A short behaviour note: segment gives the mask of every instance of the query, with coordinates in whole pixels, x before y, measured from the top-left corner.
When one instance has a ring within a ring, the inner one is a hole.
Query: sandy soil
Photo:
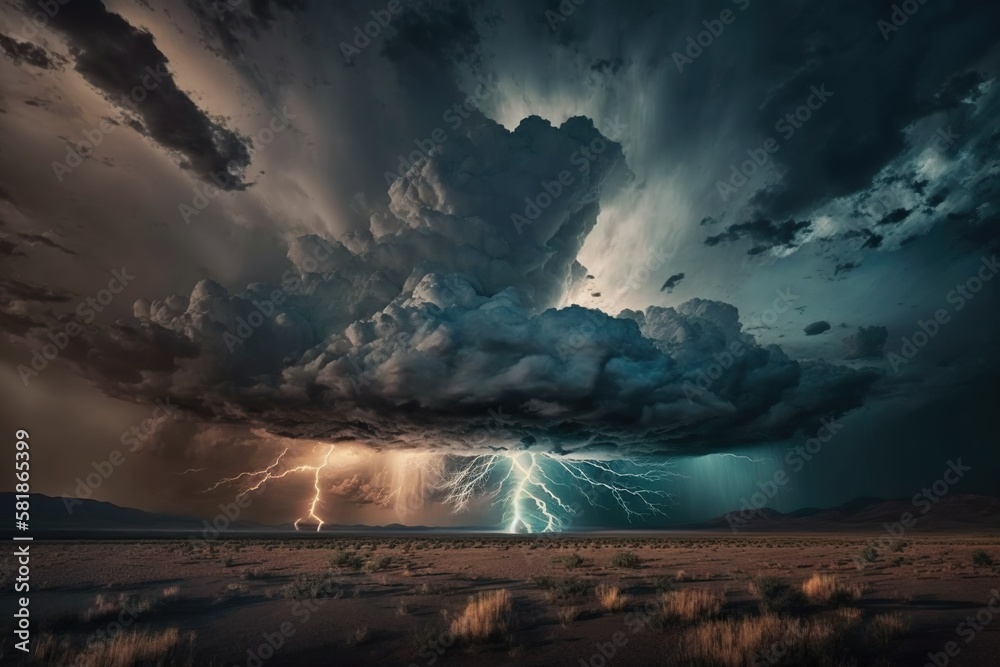
[[[748,587],[754,577],[771,574],[796,587],[814,573],[828,573],[863,586],[863,596],[851,605],[861,610],[865,624],[879,614],[898,613],[908,626],[904,635],[882,648],[860,641],[854,656],[858,665],[923,665],[953,641],[961,651],[947,661],[948,666],[1000,665],[1000,614],[983,613],[1000,583],[997,566],[973,566],[973,552],[984,550],[1000,563],[1000,537],[953,535],[908,538],[902,550],[879,552],[877,559],[859,570],[858,559],[871,537],[862,535],[700,535],[659,537],[609,536],[519,537],[335,537],[306,540],[220,539],[203,548],[180,541],[55,543],[37,542],[33,545],[31,607],[36,630],[74,647],[116,621],[83,622],[82,615],[100,594],[110,599],[129,592],[152,603],[128,629],[177,628],[191,642],[182,663],[200,666],[357,665],[646,665],[678,665],[676,648],[685,629],[678,624],[654,629],[641,622],[659,587],[711,589],[725,594],[723,618],[758,613],[758,601]],[[507,639],[476,646],[451,641],[450,623],[474,593],[507,588],[514,598],[515,627]],[[602,611],[593,590],[556,600],[541,576],[557,582],[576,576],[585,587],[605,582],[619,585],[629,597],[628,608],[615,612]],[[296,578],[326,576],[328,597],[295,599],[289,591]],[[3,664],[51,664],[25,660],[13,648],[9,614],[4,613]],[[633,551],[641,559],[639,568],[615,566],[611,560],[622,551]],[[330,562],[339,553],[360,555],[361,569]],[[795,613],[805,618],[818,618],[833,611],[813,604]],[[978,612],[983,629],[973,632],[958,625]],[[580,617],[561,624],[558,610],[575,606]],[[563,562],[577,553],[583,564]]]

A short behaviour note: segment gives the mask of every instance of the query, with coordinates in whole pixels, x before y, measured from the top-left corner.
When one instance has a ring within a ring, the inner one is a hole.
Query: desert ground
[[[629,665],[934,665],[966,666],[999,664],[1000,628],[1000,608],[1000,536],[924,535],[873,548],[877,535],[699,534],[530,536],[317,536],[312,539],[255,539],[41,542],[33,543],[31,605],[35,636],[30,658],[14,649],[9,615],[5,613],[2,664],[73,665],[80,667],[143,665],[246,666],[311,665]]]

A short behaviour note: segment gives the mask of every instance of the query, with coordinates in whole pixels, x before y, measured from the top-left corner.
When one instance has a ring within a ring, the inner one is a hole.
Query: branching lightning
[[[670,470],[671,461],[620,460],[615,462],[593,459],[572,459],[551,454],[522,451],[485,455],[464,459],[443,477],[441,485],[445,501],[457,512],[465,510],[475,498],[489,497],[505,508],[505,526],[509,532],[555,532],[564,529],[573,517],[579,515],[583,508],[580,504],[567,502],[566,498],[581,494],[590,506],[608,509],[598,501],[602,494],[610,496],[630,521],[652,515],[665,515],[661,507],[672,500],[672,495],[655,485],[680,475]],[[495,476],[501,477],[498,482],[490,483]]]
[[[464,457],[428,451],[383,452],[354,448],[341,449],[334,458],[334,445],[324,445],[320,459],[301,464],[290,456],[287,446],[265,467],[220,479],[206,489],[206,493],[227,485],[239,487],[238,498],[263,488],[268,483],[302,473],[312,475],[312,496],[306,499],[306,512],[293,523],[297,531],[302,524],[316,525],[317,532],[328,522],[320,513],[325,493],[336,492],[335,475],[364,476],[366,493],[365,502],[379,507],[392,508],[402,517],[421,510],[429,497],[447,504],[455,514],[468,510],[480,500],[501,508],[504,528],[511,533],[556,532],[566,529],[588,507],[622,511],[629,522],[657,515],[665,516],[664,510],[674,497],[664,489],[666,481],[683,476],[673,471],[671,461],[644,459],[583,459],[543,452],[511,451]]]
[[[243,472],[233,477],[221,479],[204,491],[206,493],[214,490],[223,485],[238,484],[241,490],[237,495],[237,499],[259,489],[266,483],[270,481],[284,478],[295,473],[312,471],[314,475],[314,485],[315,493],[313,497],[307,514],[298,518],[293,525],[299,531],[299,524],[307,520],[313,520],[317,522],[317,532],[321,529],[325,522],[316,513],[317,506],[321,504],[322,490],[320,480],[323,472],[327,469],[330,457],[334,449],[334,445],[329,445],[321,462],[317,465],[311,465],[305,464],[292,467],[278,473],[272,472],[279,466],[289,450],[287,446],[276,458],[272,463],[265,468],[260,470]]]

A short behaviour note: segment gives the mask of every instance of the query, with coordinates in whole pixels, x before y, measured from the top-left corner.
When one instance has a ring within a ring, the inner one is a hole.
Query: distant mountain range
[[[969,494],[954,494],[943,497],[936,503],[921,499],[917,505],[910,499],[885,499],[863,496],[829,509],[806,507],[785,514],[769,508],[744,512],[736,511],[703,523],[685,526],[694,529],[734,528],[738,531],[821,531],[883,529],[885,524],[899,523],[906,513],[912,515],[913,531],[933,531],[989,529],[1000,530],[1000,498]]]
[[[1000,498],[967,494],[953,494],[942,498],[939,502],[916,506],[908,499],[887,500],[871,497],[861,497],[829,509],[808,507],[786,513],[766,508],[742,514],[738,511],[700,523],[663,527],[672,530],[729,530],[734,526],[738,532],[883,530],[884,524],[898,522],[908,511],[915,520],[914,531],[983,530],[1000,530]],[[176,532],[200,535],[207,525],[204,519],[184,515],[148,512],[100,501],[52,497],[41,494],[31,494],[31,511],[30,534],[77,534],[112,531]],[[399,533],[442,532],[495,532],[497,528],[481,526],[446,527],[409,526],[391,524],[384,526],[350,525],[327,525],[322,532],[386,532]],[[225,529],[234,532],[294,532],[293,524],[269,525],[237,520]],[[14,493],[0,492],[0,505],[14,507]],[[626,526],[615,530],[629,530]]]

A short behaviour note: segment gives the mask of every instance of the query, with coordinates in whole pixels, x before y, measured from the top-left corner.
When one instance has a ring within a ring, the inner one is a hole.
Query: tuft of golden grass
[[[737,667],[764,662],[780,648],[783,665],[820,664],[838,664],[834,657],[843,650],[846,636],[860,620],[861,613],[856,610],[849,610],[856,613],[841,614],[809,622],[769,613],[758,616],[711,621],[686,631],[680,638],[679,651],[682,664],[711,665],[721,667]]]
[[[450,630],[454,637],[472,643],[489,641],[493,639],[505,639],[509,637],[513,623],[513,605],[511,593],[505,589],[482,592],[470,598],[464,610],[452,621]]]
[[[142,631],[124,632],[106,640],[88,644],[79,651],[64,641],[60,643],[50,635],[41,636],[34,655],[37,660],[45,660],[49,664],[71,664],[77,667],[134,667],[138,665],[191,665],[190,659],[182,656],[184,640],[176,627],[160,631]],[[193,641],[194,634],[187,638],[189,646]]]
[[[802,584],[802,591],[808,600],[815,604],[824,605],[853,603],[861,597],[862,587],[856,584],[848,584],[838,581],[835,575],[814,574]]]
[[[887,648],[896,639],[904,635],[908,631],[908,626],[901,615],[897,613],[875,615],[868,627],[866,635],[869,642],[876,647],[881,648]]]
[[[177,585],[172,585],[163,589],[163,598],[175,598],[179,595],[180,591],[180,587]]]
[[[93,605],[84,611],[82,617],[85,622],[98,622],[117,617],[123,612],[136,616],[151,609],[152,604],[148,599],[139,597],[133,594],[121,593],[116,599],[102,594],[98,594]]]
[[[628,596],[622,592],[620,586],[602,583],[595,588],[595,593],[602,608],[607,611],[616,612],[625,608],[628,603]]]
[[[579,617],[580,612],[576,606],[568,606],[566,607],[560,607],[557,611],[557,617],[561,626],[565,628]]]
[[[721,611],[724,601],[722,594],[703,589],[685,589],[663,593],[660,598],[661,612],[666,620],[678,620],[682,622],[689,623],[718,615]]]

